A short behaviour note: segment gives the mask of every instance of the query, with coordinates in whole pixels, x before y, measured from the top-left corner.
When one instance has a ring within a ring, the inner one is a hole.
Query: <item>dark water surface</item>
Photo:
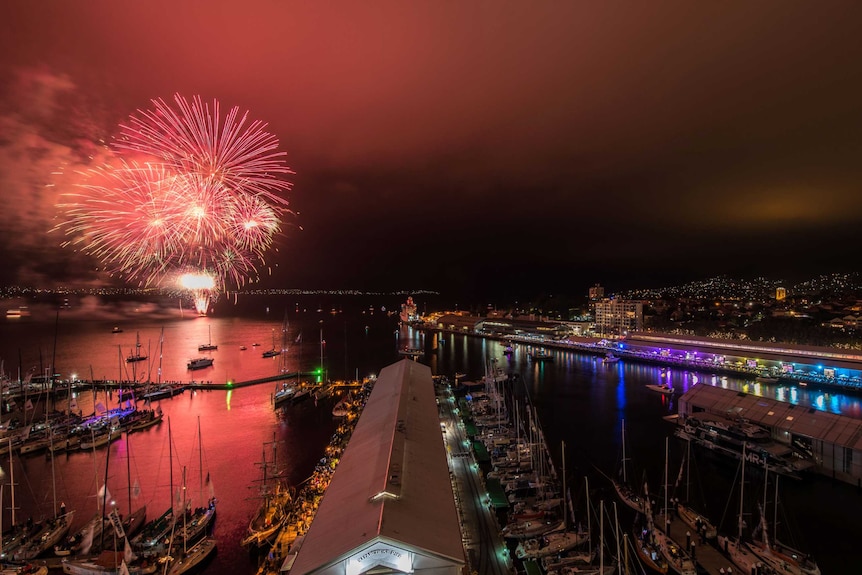
[[[399,360],[397,318],[380,310],[399,308],[400,298],[335,298],[283,296],[220,303],[210,318],[195,318],[169,306],[150,303],[101,305],[87,300],[59,313],[34,313],[34,317],[0,321],[0,355],[7,373],[44,372],[54,356],[58,372],[83,378],[159,378],[159,341],[162,330],[161,375],[162,380],[208,380],[220,382],[276,375],[280,369],[311,371],[320,365],[320,356],[331,379],[363,377]],[[528,396],[534,404],[558,466],[562,442],[566,444],[567,473],[573,493],[583,489],[583,477],[588,477],[594,495],[612,503],[614,495],[602,473],[611,474],[619,467],[623,419],[630,476],[645,478],[654,493],[663,490],[666,440],[674,428],[661,417],[675,412],[675,401],[643,387],[661,380],[661,368],[625,362],[607,365],[592,356],[557,351],[553,363],[531,364],[521,346],[508,358],[499,343],[456,335],[428,334],[412,331],[401,334],[400,346],[426,346],[424,360],[437,373],[451,376],[458,371],[478,380],[489,361],[521,378],[511,391],[520,398]],[[170,422],[174,461],[173,484],[177,486],[186,467],[188,494],[194,499],[209,495],[200,483],[208,471],[219,504],[214,536],[219,540],[218,557],[205,569],[207,574],[252,573],[258,562],[237,544],[257,503],[253,491],[265,442],[278,441],[278,457],[291,483],[299,483],[309,475],[335,428],[330,409],[336,398],[274,410],[270,399],[276,384],[264,384],[230,391],[188,392],[160,403]],[[108,486],[122,513],[128,511],[128,471],[142,489],[133,506],[146,502],[151,517],[166,509],[171,499],[167,423],[129,436],[96,453],[77,452],[57,457],[53,468],[43,454],[13,461],[18,519],[51,514],[55,498],[76,511],[76,524],[82,524],[97,511],[96,494],[103,482],[108,458]],[[855,546],[862,536],[862,496],[856,488],[816,476],[800,481],[781,479],[779,527],[801,547],[813,553],[825,574],[855,572],[862,564]],[[693,449],[691,494],[726,532],[735,533],[738,504],[731,489],[737,482],[738,465]],[[799,404],[823,402],[823,394],[810,390],[764,389],[767,395],[792,393]],[[10,522],[9,461],[0,456],[3,479],[3,525]],[[123,360],[138,340],[153,361],[141,362],[132,374]],[[684,446],[671,436],[669,466],[672,482],[677,477]],[[97,401],[113,407],[115,398],[84,392],[77,401],[86,414]],[[751,471],[745,492],[758,501],[763,499],[763,475]],[[210,352],[215,361],[212,368],[187,373],[187,360]],[[290,346],[285,358],[262,359],[261,352],[285,338]],[[681,371],[670,374],[677,390],[693,384],[694,374]],[[826,396],[830,405],[858,405],[856,397]],[[740,389],[752,383],[731,378],[714,383]],[[218,351],[198,353],[197,347],[211,336]],[[289,323],[286,336],[281,336],[286,311]],[[708,374],[700,374],[700,381],[713,383]],[[198,448],[198,421],[203,449]],[[632,521],[622,509],[621,520]],[[114,325],[124,332],[111,334]]]

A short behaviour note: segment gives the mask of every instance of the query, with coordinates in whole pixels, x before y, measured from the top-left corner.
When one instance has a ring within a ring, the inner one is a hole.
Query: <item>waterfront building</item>
[[[468,333],[475,333],[476,324],[485,318],[480,316],[476,316],[457,313],[446,313],[434,318],[429,318],[429,322],[436,326],[440,329],[444,329],[450,331]]]
[[[611,299],[604,299],[595,303],[595,329],[597,333],[604,335],[623,335],[630,332],[643,330],[643,305],[642,301]]]
[[[459,575],[465,564],[461,533],[443,440],[430,367],[410,360],[404,360],[382,369],[290,571],[292,575],[361,575],[365,573],[419,573],[431,575]]]
[[[708,385],[695,385],[679,398],[679,417],[683,419],[694,414],[713,414],[733,420],[757,425],[767,430],[772,438],[805,456],[813,458],[815,462],[814,471],[856,485],[862,485],[862,420],[838,414],[821,411],[768,398]]]
[[[651,332],[629,333],[624,346],[666,358],[699,359],[698,363],[704,363],[740,369],[753,374],[785,377],[827,384],[839,384],[858,379],[862,370],[862,352],[831,347],[806,346],[786,343],[758,342],[740,339],[725,339]]]

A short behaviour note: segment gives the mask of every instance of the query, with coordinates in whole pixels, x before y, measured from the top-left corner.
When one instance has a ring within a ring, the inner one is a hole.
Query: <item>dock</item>
[[[672,539],[681,547],[685,547],[689,543],[688,551],[691,556],[693,548],[693,558],[699,568],[699,572],[703,572],[712,575],[719,575],[722,568],[726,571],[729,566],[733,567],[733,572],[741,572],[710,540],[704,540],[681,519],[672,512],[669,533]],[[656,516],[656,525],[664,525],[664,516],[660,514]]]

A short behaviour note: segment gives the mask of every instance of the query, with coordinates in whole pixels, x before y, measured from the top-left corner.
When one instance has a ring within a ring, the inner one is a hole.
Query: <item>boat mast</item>
[[[127,468],[128,488],[129,516],[131,516],[133,512],[132,505],[132,487],[131,483],[130,462],[130,445],[129,436],[131,432],[127,431],[126,437],[127,455]]]
[[[769,549],[770,545],[768,536],[766,515],[768,491],[768,466],[765,457],[764,460],[764,482],[763,505],[761,511],[762,537],[764,545]]]
[[[157,376],[157,385],[161,387],[162,363],[163,342],[164,336],[163,338],[164,332],[164,328],[162,327],[160,332],[159,347],[159,360]]]
[[[107,485],[109,466],[109,462],[111,447],[111,436],[113,432],[109,417],[108,430],[108,440],[106,450],[106,454],[105,475],[103,492],[102,497],[102,524],[100,549],[104,547],[104,526],[106,515],[106,507],[108,491]],[[96,446],[95,437],[94,438],[94,458],[95,456]]]
[[[56,410],[55,376],[57,371],[55,365],[59,323],[59,308],[56,313],[54,341],[51,364],[50,365],[51,369],[50,386],[52,401],[52,407]]]
[[[741,464],[742,468],[741,475],[740,498],[740,508],[738,520],[738,543],[742,542],[743,514],[743,504],[744,500],[743,496],[744,488],[745,471],[746,449],[746,445],[743,441],[743,448]]]
[[[49,426],[49,450],[51,462],[52,478],[53,506],[54,519],[57,519],[57,506],[55,468],[54,461],[53,438],[54,434],[53,430],[53,426]]]
[[[12,439],[10,436],[9,441],[9,458],[10,480],[11,506],[11,519],[13,527],[17,526],[16,517],[15,492],[14,469],[12,454],[13,454],[12,445]]]
[[[616,547],[616,556],[618,565],[623,559],[621,551],[620,542],[621,538],[620,533],[617,504],[615,500],[613,503],[615,530],[614,528],[615,535]],[[621,573],[625,574],[628,570],[627,561],[622,565]]]
[[[184,557],[187,553],[187,519],[186,506],[187,508],[186,499],[186,467],[184,466],[182,470],[183,484],[182,492],[183,496],[182,504],[183,526],[183,551]]]
[[[172,446],[172,437],[171,432],[170,417],[168,417],[168,432],[169,454],[169,466],[170,496],[171,506],[173,510],[175,506],[175,501],[173,489],[173,469]],[[172,512],[173,518],[173,522],[175,525],[176,521],[175,512]]]
[[[589,490],[588,483],[588,477],[585,476],[585,487],[587,506],[587,523],[588,557],[591,556],[592,550],[592,546],[590,508]]]
[[[774,509],[774,516],[773,525],[772,529],[774,534],[773,539],[777,544],[778,525],[777,520],[778,498],[778,483],[779,475],[780,474],[776,473],[774,479],[775,494]]]
[[[200,485],[200,498],[203,503],[203,489],[204,485],[203,476],[202,451],[202,439],[200,421],[200,414],[197,418],[198,422],[198,433],[199,455],[199,463]]]
[[[669,439],[670,438],[666,437],[666,453],[665,468],[664,472],[665,476],[664,492],[664,516],[666,525],[668,521],[668,469],[669,449]],[[668,531],[667,536],[671,535]]]
[[[604,573],[604,569],[603,540],[603,525],[604,521],[603,504],[603,498],[600,502],[600,525],[599,548],[599,552],[600,564],[599,573],[602,574]]]
[[[690,496],[689,492],[690,488],[690,449],[691,441],[690,436],[687,440],[686,459],[686,505],[690,504]]]
[[[320,378],[321,376],[320,382],[325,381],[324,356],[324,347],[323,330],[321,326],[320,331]]]
[[[625,439],[625,421],[624,418],[621,422],[622,438],[622,465],[623,485],[627,485],[626,466]]]
[[[572,519],[574,524],[574,514],[572,509],[571,498],[566,482],[566,472],[565,449],[565,441],[561,441],[562,457],[562,466],[563,484],[564,496],[566,497],[568,506],[573,515]],[[567,514],[564,509],[563,518],[563,531],[565,531],[567,527]]]

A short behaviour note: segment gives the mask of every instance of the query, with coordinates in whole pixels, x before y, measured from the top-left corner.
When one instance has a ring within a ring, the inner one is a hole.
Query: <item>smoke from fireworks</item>
[[[115,163],[87,172],[76,193],[67,194],[61,205],[68,218],[60,226],[70,238],[65,243],[98,258],[109,272],[145,287],[177,281],[200,298],[202,291],[230,291],[256,279],[266,251],[271,247],[289,203],[280,194],[290,189],[290,184],[278,176],[293,173],[284,163],[284,153],[277,151],[278,141],[258,120],[247,125],[247,113],[240,116],[236,107],[220,122],[218,101],[209,106],[196,97],[190,102],[176,95],[177,112],[162,100],[153,100],[154,109],[131,117],[112,146]],[[211,287],[185,285],[177,278],[193,276],[210,278]]]

